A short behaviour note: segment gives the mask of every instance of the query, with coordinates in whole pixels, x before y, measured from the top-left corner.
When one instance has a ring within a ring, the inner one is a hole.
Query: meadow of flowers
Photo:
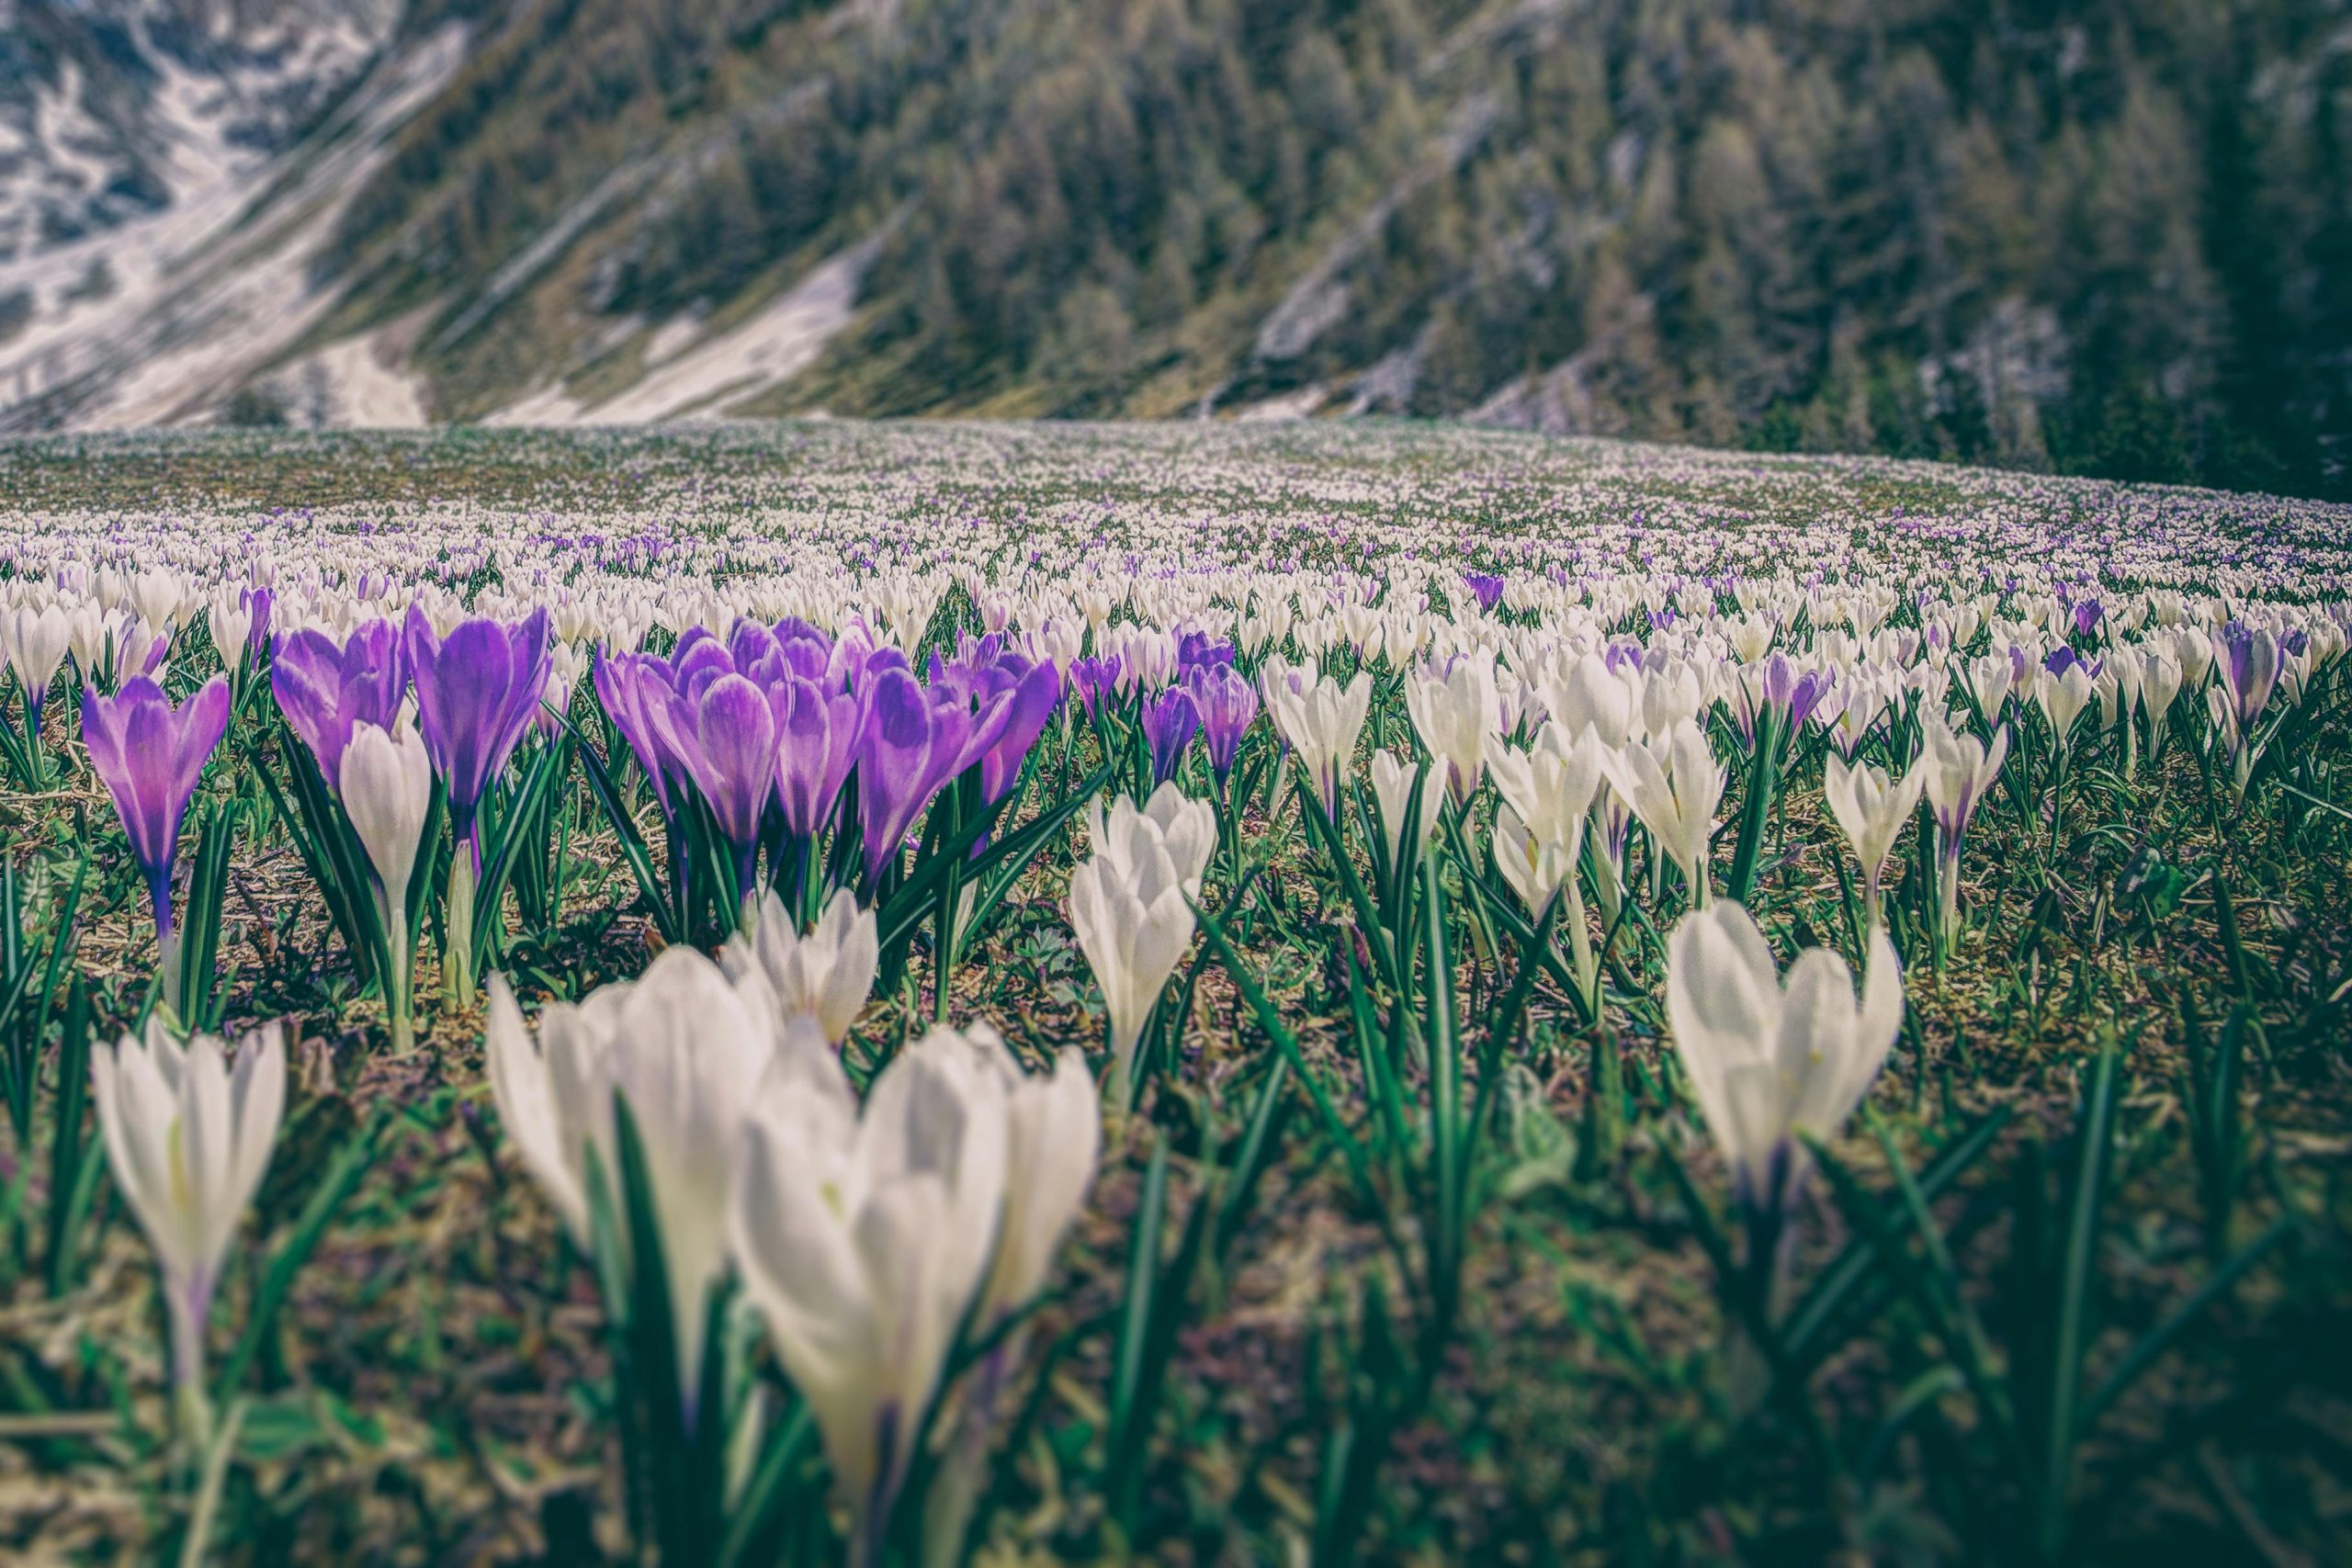
[[[1434,430],[814,426],[622,436],[152,437],[0,447],[0,1553],[28,1561],[781,1563],[2330,1561],[2352,1527],[2349,1012],[2352,1009],[2352,508],[1870,461],[1763,458]]]

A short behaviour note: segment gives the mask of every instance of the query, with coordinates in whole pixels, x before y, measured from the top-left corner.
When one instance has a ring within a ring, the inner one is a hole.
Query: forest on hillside
[[[854,327],[764,412],[1112,416],[1212,412],[1311,389],[1318,407],[1780,450],[1860,450],[2312,494],[2351,494],[2352,14],[2340,0],[695,0],[435,1],[410,17],[412,29],[468,14],[481,41],[345,220],[331,255],[364,312],[438,311],[424,362],[458,413],[495,406],[537,364],[593,376],[613,324],[728,310],[862,240],[876,243]],[[519,287],[499,272],[561,222],[566,258]]]

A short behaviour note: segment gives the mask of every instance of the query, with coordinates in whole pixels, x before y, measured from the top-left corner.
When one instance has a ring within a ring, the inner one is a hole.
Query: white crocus
[[[1988,724],[1997,722],[2016,681],[2016,664],[2005,651],[1995,651],[1971,661],[1966,668],[1966,682],[1979,711]]]
[[[536,1048],[503,977],[492,976],[486,1047],[492,1087],[503,1125],[582,1249],[589,1246],[589,1148],[606,1183],[616,1184],[620,1169],[614,1104],[626,1100],[637,1131],[662,1240],[688,1422],[694,1419],[710,1292],[725,1272],[727,1249],[723,1218],[739,1133],[771,1060],[831,1056],[812,1044],[790,1051],[797,1037],[779,1029],[763,981],[751,976],[733,983],[703,954],[683,946],[665,949],[639,980],[602,987],[579,1006],[555,1003],[543,1010]],[[621,1195],[612,1184],[607,1190],[617,1213]]]
[[[1069,905],[1069,921],[1104,996],[1113,1065],[1108,1089],[1114,1103],[1124,1104],[1128,1096],[1135,1054],[1159,994],[1189,944],[1195,926],[1191,899],[1199,890],[1197,867],[1179,864],[1173,852],[1183,848],[1183,840],[1162,830],[1145,814],[1115,809],[1093,836],[1098,852],[1073,870]]]
[[[786,1372],[815,1413],[838,1494],[855,1517],[851,1561],[876,1562],[958,1331],[995,1266],[1008,1182],[1010,1136],[1005,1078],[978,1059],[970,1041],[943,1028],[900,1052],[876,1080],[861,1117],[837,1062],[799,1056],[781,1059],[765,1080],[744,1136],[725,1214],[736,1263]]]
[[[1005,1091],[1005,1180],[993,1256],[969,1323],[968,1334],[990,1341],[946,1417],[954,1426],[924,1503],[924,1563],[960,1562],[960,1550],[985,1477],[996,1420],[1026,1350],[1027,1326],[1011,1323],[1046,1288],[1058,1248],[1094,1179],[1101,1146],[1101,1102],[1082,1052],[1065,1047],[1047,1075],[1025,1074],[995,1030],[984,1023],[967,1026],[960,1034],[983,1069],[1000,1078]]]
[[[1576,861],[1556,843],[1532,831],[1516,807],[1506,801],[1496,816],[1492,852],[1501,874],[1530,909],[1540,914],[1563,886],[1573,884]]]
[[[1898,782],[1890,782],[1886,773],[1870,764],[1850,765],[1834,753],[1826,759],[1824,789],[1830,813],[1849,842],[1863,872],[1867,917],[1874,928],[1882,921],[1877,891],[1886,861],[1916,807],[1927,783],[1926,770],[1915,766]]]
[[[1783,985],[1762,931],[1744,908],[1727,901],[1685,916],[1668,941],[1667,986],[1668,1017],[1676,1049],[1711,1134],[1727,1162],[1741,1207],[1758,1213],[1784,1208],[1795,1196],[1809,1160],[1797,1134],[1824,1138],[1837,1134],[1874,1079],[1901,1025],[1905,999],[1898,961],[1883,931],[1871,931],[1867,971],[1858,1005],[1848,964],[1828,948],[1809,948],[1791,965]]]
[[[207,628],[212,644],[226,671],[235,678],[246,652],[254,619],[251,601],[246,591],[235,582],[218,585],[205,600]]]
[[[1490,760],[1498,791],[1534,835],[1559,848],[1573,862],[1581,850],[1583,830],[1604,775],[1607,753],[1596,731],[1589,727],[1574,732],[1556,721],[1546,724],[1538,733],[1531,749],[1524,753],[1496,744]]]
[[[1391,868],[1400,865],[1405,853],[1413,787],[1427,772],[1420,763],[1405,761],[1385,750],[1374,752],[1368,771]],[[1432,841],[1445,798],[1442,789],[1423,784],[1418,823],[1410,835],[1416,863]]]
[[[814,1021],[829,1043],[839,1049],[869,997],[878,965],[878,931],[874,913],[860,907],[852,890],[837,890],[810,931],[800,934],[773,889],[763,895],[754,928],[730,937],[718,956],[722,969],[733,980],[755,970],[766,980],[779,1019],[800,1017]]]
[[[1488,741],[1501,730],[1499,699],[1492,662],[1477,656],[1458,658],[1445,675],[1417,675],[1406,680],[1404,693],[1408,716],[1423,745],[1444,768],[1446,790],[1458,807],[1465,806],[1480,784]]]
[[[142,1039],[127,1036],[91,1054],[93,1095],[107,1152],[107,1168],[155,1252],[169,1325],[174,1384],[188,1442],[199,1450],[209,1445],[209,1410],[204,1391],[203,1340],[211,1303],[239,1224],[266,1168],[284,1109],[286,1068],[282,1027],[274,1021],[246,1035],[232,1055],[217,1037],[198,1032],[183,1046],[153,1017]]]
[[[356,724],[340,762],[337,793],[375,872],[375,902],[384,934],[390,968],[388,1010],[395,1051],[406,1051],[412,1043],[407,892],[432,801],[432,767],[423,740],[404,715],[397,716],[390,733],[366,721]]]
[[[1068,1046],[1057,1055],[1049,1074],[1024,1074],[999,1034],[983,1023],[962,1032],[986,1068],[1001,1078],[1005,1091],[1007,1180],[993,1258],[979,1302],[974,1332],[986,1333],[1028,1304],[1044,1288],[1061,1242],[1091,1185],[1101,1152],[1101,1111],[1098,1094],[1082,1051]]]
[[[2159,647],[2150,647],[2138,651],[2142,701],[2147,716],[2149,727],[2149,757],[2152,763],[2163,750],[2171,708],[2185,684],[2185,672],[2179,661]]]
[[[1539,694],[1552,722],[1572,736],[1590,727],[1604,748],[1616,749],[1625,744],[1639,713],[1638,679],[1628,680],[1614,672],[1600,654],[1588,652],[1576,661],[1564,679],[1548,676],[1539,682]]]
[[[1284,682],[1268,682],[1269,708],[1275,727],[1316,782],[1325,811],[1336,814],[1340,785],[1348,778],[1357,741],[1368,716],[1372,694],[1372,677],[1361,671],[1345,686],[1327,677],[1301,689]]]
[[[53,683],[73,645],[74,617],[61,604],[51,604],[37,608],[22,606],[0,613],[0,656],[33,701],[42,697]]]
[[[2091,678],[2080,661],[2070,664],[2061,674],[2043,670],[2035,679],[2034,695],[2050,724],[2054,750],[2062,759],[2069,749],[2071,730],[2094,694],[2095,687]]]
[[[1969,822],[2000,772],[2009,750],[2009,732],[2006,727],[1996,732],[1990,750],[1973,735],[1956,734],[1930,713],[1922,722],[1923,751],[1915,770],[1925,774],[1925,792],[1937,820],[1939,834],[1939,925],[1947,943],[1957,935],[1959,868],[1962,845]]]
[[[1498,745],[1490,763],[1505,806],[1497,813],[1494,851],[1498,867],[1531,909],[1540,914],[1553,896],[1566,894],[1563,919],[1589,1016],[1596,1016],[1599,1004],[1599,963],[1588,931],[1581,887],[1577,874],[1591,811],[1602,789],[1607,753],[1594,728],[1587,725],[1571,743],[1556,719],[1544,725],[1529,753],[1521,754]],[[1614,896],[1607,872],[1600,890],[1605,900]]]
[[[1164,847],[1188,891],[1196,896],[1216,843],[1216,816],[1210,803],[1186,796],[1172,780],[1161,783],[1140,808],[1125,795],[1115,798],[1106,815],[1099,799],[1089,806],[1089,844],[1093,853],[1125,863],[1133,861],[1149,844]]]
[[[1655,848],[1674,863],[1684,877],[1694,907],[1702,907],[1709,901],[1708,862],[1715,813],[1724,787],[1725,771],[1714,759],[1705,737],[1691,719],[1679,719],[1667,735],[1648,744],[1635,744],[1607,756],[1603,765],[1611,783],[1650,834]]]

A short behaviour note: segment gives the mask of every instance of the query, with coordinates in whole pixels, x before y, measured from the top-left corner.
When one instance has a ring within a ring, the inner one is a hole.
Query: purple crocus
[[[1492,613],[1499,602],[1505,588],[1505,580],[1498,575],[1472,571],[1464,573],[1464,580],[1483,612]]]
[[[1237,650],[1231,642],[1216,639],[1206,633],[1195,631],[1185,633],[1179,640],[1177,666],[1180,678],[1197,668],[1212,668],[1232,665],[1237,656]]]
[[[437,637],[421,608],[411,606],[403,630],[403,645],[416,689],[420,726],[428,754],[447,790],[453,834],[469,847],[478,872],[481,856],[475,819],[481,796],[507,761],[532,721],[546,686],[550,652],[547,610],[542,605],[516,626],[488,618],[462,621],[446,638]]]
[[[241,596],[244,606],[251,617],[247,635],[246,654],[249,662],[257,662],[269,643],[275,596],[273,591],[266,587],[251,587],[243,591]]]
[[[1189,673],[1183,686],[1199,714],[1212,771],[1221,788],[1227,781],[1234,766],[1240,739],[1259,712],[1260,699],[1253,685],[1229,664],[1215,668],[1196,668]]]
[[[865,721],[865,705],[857,695],[809,680],[788,677],[775,688],[779,733],[776,759],[777,797],[786,831],[797,839],[809,839],[820,831],[831,816],[855,760]]]
[[[83,733],[95,768],[113,798],[150,894],[160,943],[172,935],[171,877],[182,820],[204,767],[227,729],[232,696],[225,678],[216,676],[175,710],[152,678],[132,676],[115,695],[103,697],[85,688],[83,704]]]
[[[285,718],[311,751],[330,789],[339,781],[342,754],[356,724],[365,722],[389,730],[408,686],[407,660],[399,630],[387,619],[363,623],[340,645],[321,629],[304,628],[276,638],[270,671],[271,691]]]
[[[961,702],[938,702],[903,669],[886,668],[871,681],[867,719],[861,735],[856,765],[863,838],[864,895],[870,902],[887,865],[894,863],[914,822],[944,785],[962,772],[974,735],[974,716]]]
[[[781,729],[775,710],[780,702],[743,675],[728,671],[700,685],[693,696],[650,688],[651,718],[665,750],[679,759],[686,774],[709,807],[717,827],[734,852],[739,891],[750,889],[755,869],[763,818],[775,792],[777,751]]]
[[[2087,638],[2093,635],[2103,616],[2103,606],[2096,598],[2084,598],[2075,602],[2072,607],[2073,631],[2077,637]]]
[[[1010,792],[1027,757],[1061,699],[1061,681],[1057,668],[1048,660],[1033,664],[1023,655],[1009,653],[1001,656],[989,680],[982,684],[993,691],[976,705],[976,719],[989,715],[990,708],[1002,707],[1002,726],[986,725],[995,732],[979,756],[981,805],[992,805]]]
[[[1116,693],[1125,672],[1125,663],[1121,655],[1114,653],[1106,656],[1080,658],[1072,662],[1069,671],[1069,682],[1091,723],[1100,721],[1104,703]]]
[[[672,775],[681,770],[675,759],[668,755],[656,730],[650,705],[671,690],[671,669],[668,661],[650,654],[598,652],[592,670],[592,683],[599,701],[649,779],[666,828],[675,813],[669,789]]]
[[[1182,686],[1170,686],[1143,708],[1142,723],[1149,751],[1154,788],[1172,778],[1181,766],[1183,754],[1201,724],[1201,712],[1189,693]]]
[[[2232,720],[2231,743],[2233,751],[2243,743],[2268,703],[2280,671],[2280,645],[2273,635],[2234,619],[2211,634],[2215,671],[2226,691]]]
[[[1802,727],[1834,686],[1835,675],[1827,670],[1809,671],[1798,679],[1792,691],[1790,701],[1791,729]]]

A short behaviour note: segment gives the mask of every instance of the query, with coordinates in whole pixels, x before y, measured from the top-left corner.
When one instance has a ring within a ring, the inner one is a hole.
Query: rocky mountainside
[[[383,0],[380,11],[322,0],[112,0],[0,12],[0,427],[172,422],[609,423],[775,413],[1299,417],[1389,413],[1781,449],[1860,449],[2330,494],[2352,480],[2352,15],[2338,0]]]

